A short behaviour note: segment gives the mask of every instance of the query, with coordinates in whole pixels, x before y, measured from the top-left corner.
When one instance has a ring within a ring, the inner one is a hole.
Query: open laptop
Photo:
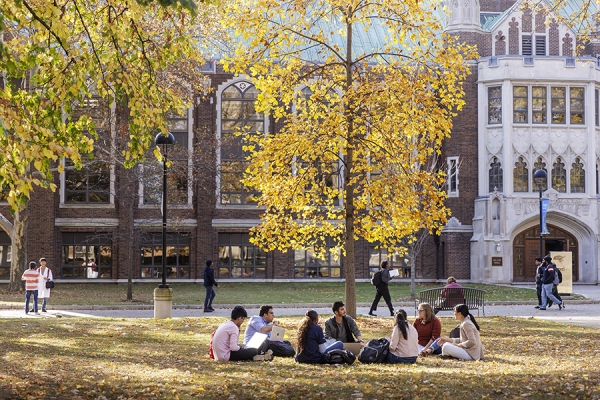
[[[272,341],[277,341],[282,342],[284,341],[285,329],[281,327],[275,325],[272,327],[270,339]]]
[[[351,352],[356,356],[358,356],[362,348],[361,343],[343,343],[343,347],[345,350],[349,350]]]
[[[266,339],[268,335],[264,333],[256,332],[248,342],[245,346],[245,348],[254,348],[259,349],[260,347]]]

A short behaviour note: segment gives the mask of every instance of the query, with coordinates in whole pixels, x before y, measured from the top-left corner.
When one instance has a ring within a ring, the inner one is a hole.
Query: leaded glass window
[[[584,124],[584,111],[585,105],[584,92],[584,88],[570,88],[570,124]]]
[[[552,188],[556,190],[561,193],[566,193],[566,173],[565,164],[559,156],[553,164],[552,173]]]
[[[263,249],[252,244],[248,233],[219,233],[218,238],[219,251],[218,274],[219,278],[266,278],[267,254]]]
[[[532,122],[535,124],[543,124],[547,123],[547,87],[535,87],[535,85],[532,89]]]
[[[565,117],[566,109],[566,87],[551,87],[551,120],[553,124],[562,124],[566,123]]]
[[[528,87],[524,86],[514,86],[513,89],[513,123],[528,123]]]
[[[503,171],[500,162],[497,157],[494,157],[490,165],[489,176],[489,191],[492,192],[495,190],[502,192],[503,190]]]
[[[324,260],[317,258],[313,248],[302,250],[295,250],[294,255],[294,278],[340,278],[342,269],[341,260],[341,254],[333,254],[334,241],[328,237],[325,244],[328,250],[326,251]]]
[[[529,190],[528,181],[529,183],[529,178],[527,164],[523,157],[519,157],[515,165],[513,172],[513,190],[516,192],[528,192]]]
[[[546,168],[546,164],[543,160],[542,157],[538,157],[538,158],[534,164],[534,171],[540,170],[541,169],[547,172]],[[542,188],[543,191],[547,190],[548,186],[547,181],[548,183],[548,179],[546,179],[546,180],[543,187]]]
[[[571,167],[570,176],[570,193],[585,193],[585,171],[579,157],[577,157],[573,163]]]
[[[502,94],[501,89],[503,89],[500,86],[496,87],[488,87],[488,124],[502,124]]]

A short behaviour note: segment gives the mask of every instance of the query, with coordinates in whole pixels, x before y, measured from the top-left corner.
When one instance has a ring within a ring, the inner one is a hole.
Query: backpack
[[[387,338],[382,338],[378,339],[373,339],[369,341],[361,351],[358,358],[361,363],[383,363],[387,358],[389,351],[389,347],[390,343]]]
[[[352,365],[356,359],[356,357],[353,353],[348,350],[342,349],[336,349],[330,351],[326,353],[322,363],[329,364],[345,364]]]
[[[214,355],[213,346],[213,339],[216,332],[216,330],[212,333],[211,338],[209,344],[209,358],[214,359],[215,359]]]
[[[562,273],[555,265],[554,269],[555,273],[553,284],[554,285],[560,285],[558,284],[562,283]]]
[[[371,282],[374,286],[378,287],[377,286],[382,283],[382,271],[380,270],[374,274],[371,280]]]

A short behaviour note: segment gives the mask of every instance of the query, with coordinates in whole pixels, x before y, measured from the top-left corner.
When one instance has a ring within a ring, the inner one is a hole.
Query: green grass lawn
[[[0,320],[1,348],[0,399],[346,399],[510,399],[526,397],[534,399],[598,399],[600,395],[600,354],[597,350],[598,329],[542,321],[510,318],[478,318],[486,351],[484,360],[475,362],[441,359],[437,357],[420,358],[415,365],[356,364],[342,367],[297,364],[291,359],[276,358],[270,362],[219,363],[208,358],[207,351],[211,332],[225,320],[221,318],[191,318],[162,320],[140,319],[36,318]],[[365,339],[389,336],[392,329],[390,319],[360,318],[357,321]],[[295,333],[300,318],[282,318],[286,333],[295,347]],[[457,324],[455,320],[441,318],[445,334]]]
[[[216,289],[217,293],[214,304],[255,304],[330,303],[337,299],[343,299],[345,291],[343,282],[303,282],[281,283],[252,283],[236,282],[234,283],[222,283],[221,288]],[[95,284],[58,284],[52,291],[50,301],[51,305],[123,305],[126,298],[127,284]],[[535,290],[516,287],[477,284],[469,284],[464,286],[486,290],[485,301],[522,301],[537,300]],[[174,293],[173,304],[178,305],[203,304],[205,292],[203,285],[187,283],[171,283]],[[158,284],[144,283],[133,284],[134,301],[143,304],[153,304],[153,292]],[[22,305],[25,293],[8,293],[6,284],[0,286],[0,304]],[[369,282],[357,282],[357,302],[372,302],[375,292],[374,288]],[[410,286],[406,283],[393,283],[389,285],[393,301],[409,300]],[[435,287],[440,285],[416,285],[416,292]]]

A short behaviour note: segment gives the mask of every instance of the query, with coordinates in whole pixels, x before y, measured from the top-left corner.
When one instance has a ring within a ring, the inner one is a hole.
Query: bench
[[[436,313],[440,311],[452,311],[457,304],[466,304],[471,311],[477,309],[479,317],[479,310],[481,309],[484,317],[485,315],[484,300],[485,290],[465,287],[457,288],[445,288],[441,287],[426,290],[419,292],[419,298],[415,302],[415,316],[417,316],[417,311],[419,303],[426,303],[430,304]]]

